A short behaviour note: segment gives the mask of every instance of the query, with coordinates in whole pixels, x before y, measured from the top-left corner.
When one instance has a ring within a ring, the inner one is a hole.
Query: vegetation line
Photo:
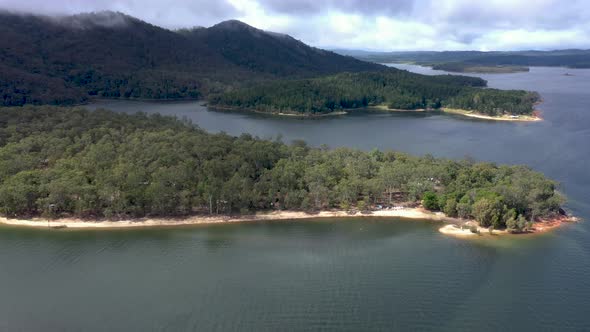
[[[0,223],[9,225],[46,228],[64,227],[73,228],[120,228],[170,226],[246,222],[272,220],[297,220],[304,219],[364,217],[394,218],[415,219],[442,221],[458,221],[453,218],[449,218],[440,213],[433,213],[420,208],[398,208],[390,210],[378,210],[374,211],[340,210],[333,209],[314,212],[294,211],[285,210],[281,211],[259,212],[255,214],[243,215],[196,215],[179,218],[140,218],[116,221],[102,220],[90,220],[70,218],[52,219],[41,218],[21,219],[0,217]]]
[[[441,233],[454,236],[491,235],[497,235],[515,233],[505,229],[482,228],[475,220],[466,220],[448,217],[442,212],[432,212],[421,208],[407,208],[399,207],[391,210],[357,211],[333,210],[325,210],[312,213],[299,211],[278,211],[264,212],[248,215],[225,215],[209,216],[205,215],[189,216],[182,218],[140,218],[116,221],[104,220],[88,220],[71,218],[49,219],[38,218],[26,219],[20,219],[0,217],[0,224],[21,227],[46,228],[53,229],[118,229],[160,227],[169,227],[237,223],[265,221],[305,220],[339,218],[373,218],[388,219],[395,218],[399,219],[433,221],[444,223],[439,230]],[[558,217],[535,225],[519,233],[542,233],[578,220],[572,217]]]

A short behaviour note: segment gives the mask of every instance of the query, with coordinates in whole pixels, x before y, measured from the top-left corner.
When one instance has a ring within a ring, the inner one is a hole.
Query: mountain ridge
[[[55,17],[0,11],[0,78],[1,105],[20,105],[29,103],[68,104],[82,102],[91,97],[168,99],[203,98],[247,83],[286,78],[304,78],[347,71],[351,72],[381,70],[385,67],[309,46],[290,36],[260,30],[237,20],[224,21],[208,28],[169,30],[119,12],[97,12]]]
[[[470,65],[491,66],[563,66],[573,68],[590,68],[590,49],[562,49],[560,50],[549,50],[545,51],[537,50],[507,51],[417,51],[391,52],[382,52],[347,50],[335,50],[338,54],[353,56],[361,60],[382,63],[409,62],[427,66],[452,65],[461,65],[466,66]]]

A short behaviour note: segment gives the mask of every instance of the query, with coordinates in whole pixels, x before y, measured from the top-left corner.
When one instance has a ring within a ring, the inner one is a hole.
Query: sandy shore
[[[318,114],[305,113],[291,112],[293,113],[285,112],[267,112],[261,111],[254,109],[247,109],[243,108],[226,106],[214,105],[205,105],[211,109],[218,111],[243,112],[247,112],[271,116],[291,117],[296,118],[319,118],[346,115],[349,113],[343,110],[341,111],[335,111],[327,113],[316,113]]]
[[[480,226],[474,221],[468,221],[458,224],[448,224],[440,228],[439,232],[448,235],[462,237],[468,237],[486,235],[517,235],[536,234],[545,233],[570,223],[579,221],[579,218],[568,216],[564,216],[549,220],[542,220],[534,223],[533,228],[527,232],[513,234],[505,230],[494,230],[490,233],[489,229]],[[475,226],[477,230],[475,233],[471,231],[471,226]]]
[[[475,221],[447,217],[444,213],[427,211],[422,208],[404,208],[395,210],[379,210],[363,213],[357,212],[353,213],[341,210],[322,211],[317,213],[309,213],[297,211],[276,211],[245,216],[195,216],[177,219],[153,218],[144,218],[115,221],[87,220],[66,218],[51,220],[39,218],[31,219],[16,219],[0,217],[0,224],[24,227],[40,228],[97,229],[117,229],[151,227],[165,227],[214,224],[263,221],[298,220],[306,219],[366,217],[389,218],[401,218],[415,220],[427,220],[445,223],[438,231],[444,234],[452,236],[467,237],[478,235],[491,235],[487,228],[479,227]],[[542,233],[547,232],[570,222],[577,221],[575,217],[564,217],[553,220],[548,220],[536,223],[534,228],[530,233]],[[504,230],[493,230],[491,234],[496,235],[512,234]],[[474,233],[469,229],[472,225],[477,227],[479,233]]]
[[[472,112],[467,110],[446,108],[445,109],[441,109],[444,113],[455,114],[473,118],[488,120],[499,121],[524,122],[533,122],[542,121],[542,118],[536,116],[522,115],[515,117],[507,115],[499,116],[489,116]]]
[[[316,118],[336,116],[346,115],[350,112],[362,110],[369,111],[390,112],[411,113],[434,112],[441,112],[469,117],[478,119],[498,121],[521,122],[533,122],[542,121],[542,118],[538,116],[538,112],[534,112],[534,115],[524,115],[512,116],[508,115],[498,116],[491,116],[485,115],[469,110],[445,108],[443,109],[392,109],[385,105],[373,105],[361,108],[357,108],[318,114],[298,113],[270,112],[264,112],[251,109],[246,109],[224,106],[214,106],[209,107],[215,110],[224,111],[243,111],[260,114],[275,116],[302,118]]]
[[[416,112],[424,112],[433,111],[435,110],[425,109],[424,108],[418,109],[398,109],[390,108],[386,105],[373,105],[363,108],[351,109],[354,110],[363,110],[374,111],[395,112],[409,113]]]
[[[318,213],[308,213],[296,211],[277,211],[266,213],[260,213],[253,215],[236,217],[228,216],[196,216],[179,219],[170,219],[146,218],[115,221],[90,221],[78,219],[62,219],[50,220],[39,218],[26,220],[22,219],[13,219],[0,217],[0,224],[19,226],[43,228],[49,228],[64,227],[77,229],[88,228],[130,228],[139,227],[172,226],[225,223],[258,221],[269,220],[294,220],[320,218],[351,217],[385,217],[390,218],[394,217],[412,219],[416,219],[440,221],[453,221],[454,219],[446,217],[443,213],[432,213],[419,208],[406,208],[397,210],[379,210],[366,213],[350,213],[342,210],[322,211]]]
[[[467,224],[463,227],[453,224],[449,224],[440,228],[438,231],[446,235],[457,236],[461,237],[466,236],[490,235],[495,235],[510,234],[505,230],[493,230],[491,234],[488,229],[481,227],[477,226],[477,233],[472,232]]]
[[[509,116],[511,115],[495,116],[490,116],[467,110],[446,108],[442,109],[415,109],[411,110],[397,109],[391,109],[386,106],[388,105],[373,105],[362,109],[372,111],[395,112],[402,112],[408,113],[415,112],[419,113],[426,112],[440,112],[459,115],[478,119],[498,121],[523,122],[530,122],[543,121],[538,115],[528,116],[530,115]],[[359,109],[352,109],[355,110],[361,110]]]

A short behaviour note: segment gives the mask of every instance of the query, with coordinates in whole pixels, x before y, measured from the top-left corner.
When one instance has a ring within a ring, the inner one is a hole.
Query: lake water
[[[0,300],[0,330],[44,331],[81,330],[189,330],[202,331],[351,330],[400,330],[495,331],[590,330],[590,225],[586,222],[570,225],[550,234],[530,237],[462,240],[439,235],[437,223],[373,219],[306,221],[302,222],[270,222],[125,231],[49,231],[0,227],[0,284],[4,285]],[[569,198],[568,210],[587,220],[590,216],[590,92],[590,71],[559,68],[533,68],[527,73],[479,75],[489,81],[490,87],[537,90],[545,101],[540,105],[545,121],[538,123],[511,123],[476,120],[441,114],[397,114],[375,113],[316,119],[295,119],[210,111],[196,102],[162,103],[103,101],[88,108],[104,107],[123,112],[141,111],[187,117],[206,130],[236,135],[247,133],[267,138],[281,136],[283,140],[304,139],[313,145],[346,146],[369,150],[376,148],[455,158],[469,156],[479,160],[528,165],[561,182],[563,191]],[[427,74],[440,73],[423,67],[399,65],[405,69]]]

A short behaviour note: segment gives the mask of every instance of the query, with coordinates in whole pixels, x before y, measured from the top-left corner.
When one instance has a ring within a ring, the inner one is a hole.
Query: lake
[[[50,231],[0,227],[0,283],[4,285],[0,303],[0,330],[45,331],[81,330],[110,331],[149,330],[239,331],[314,330],[385,331],[394,330],[497,331],[590,330],[590,226],[586,222],[570,225],[551,233],[537,236],[463,240],[441,235],[435,222],[363,219],[290,221],[134,230],[93,231]],[[302,139],[313,145],[345,146],[368,150],[377,148],[454,158],[467,157],[501,163],[526,164],[560,182],[562,191],[569,197],[568,210],[584,219],[590,218],[590,147],[590,70],[537,67],[526,73],[475,75],[486,79],[493,88],[537,90],[545,101],[539,106],[545,121],[537,123],[512,123],[478,120],[443,114],[362,113],[318,119],[297,119],[211,111],[197,102],[155,103],[105,100],[87,107],[127,112],[141,111],[186,117],[208,131],[239,135],[246,132],[263,138]],[[410,65],[395,66],[426,74],[445,73]]]

